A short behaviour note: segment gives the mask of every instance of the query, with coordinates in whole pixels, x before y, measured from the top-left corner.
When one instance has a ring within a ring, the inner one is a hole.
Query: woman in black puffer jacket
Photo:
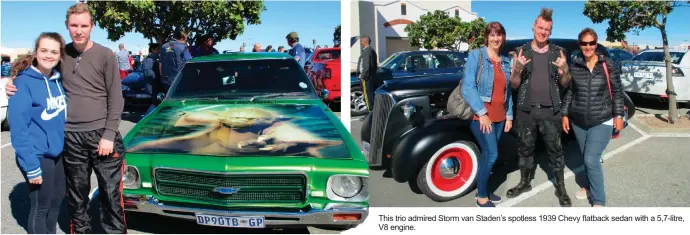
[[[600,158],[611,138],[614,127],[619,132],[623,127],[624,102],[620,77],[620,72],[609,58],[595,52],[598,36],[592,28],[586,28],[577,36],[581,52],[573,59],[569,67],[572,78],[572,83],[566,93],[562,107],[562,121],[563,129],[567,134],[572,127],[584,158],[585,170],[588,182],[588,187],[583,187],[575,196],[579,199],[587,199],[588,190],[591,194],[593,207],[605,207],[605,195],[603,173],[601,166]]]

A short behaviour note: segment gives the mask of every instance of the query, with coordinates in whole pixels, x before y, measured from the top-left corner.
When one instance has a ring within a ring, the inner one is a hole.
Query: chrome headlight
[[[343,201],[352,201],[356,202],[368,200],[367,179],[364,177],[352,175],[334,175],[329,178],[327,185],[327,194],[328,198],[332,200]]]
[[[127,166],[122,179],[123,184],[124,188],[131,189],[136,189],[140,187],[140,177],[139,172],[137,168],[133,166]]]
[[[401,107],[403,112],[403,115],[409,120],[410,120],[412,116],[416,113],[416,106],[412,103],[407,103]]]

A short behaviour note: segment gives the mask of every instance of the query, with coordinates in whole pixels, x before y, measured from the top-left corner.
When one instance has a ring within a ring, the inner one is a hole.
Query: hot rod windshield
[[[178,75],[170,93],[169,97],[174,99],[189,98],[237,98],[268,94],[289,94],[280,98],[286,99],[300,97],[315,97],[314,89],[303,70],[294,59],[261,59],[259,60],[236,60],[187,63]]]

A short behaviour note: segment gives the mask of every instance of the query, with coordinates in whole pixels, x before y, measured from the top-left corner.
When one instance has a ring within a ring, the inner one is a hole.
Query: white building
[[[446,12],[451,16],[456,16],[460,17],[462,21],[468,22],[478,18],[477,13],[471,12],[471,1],[424,1],[420,0],[414,1],[398,0],[396,1],[355,1],[351,2],[351,34],[352,38],[351,49],[352,57],[351,66],[351,70],[355,71],[360,53],[361,47],[358,40],[360,36],[369,36],[372,42],[371,46],[377,52],[379,63],[392,54],[399,51],[414,50],[420,49],[411,47],[407,38],[407,33],[403,30],[407,25],[418,20],[424,14],[438,10]],[[469,46],[465,44],[465,49]]]

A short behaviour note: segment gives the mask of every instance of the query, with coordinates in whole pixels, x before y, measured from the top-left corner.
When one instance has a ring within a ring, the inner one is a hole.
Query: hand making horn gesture
[[[531,60],[532,59],[528,60],[522,55],[522,49],[520,49],[519,53],[516,55],[514,61],[516,61],[515,66],[517,72],[520,73],[527,63],[529,63]]]
[[[563,50],[560,51],[561,56],[554,62],[551,63],[555,65],[560,69],[559,73],[562,74],[568,70],[567,60],[563,52]]]

